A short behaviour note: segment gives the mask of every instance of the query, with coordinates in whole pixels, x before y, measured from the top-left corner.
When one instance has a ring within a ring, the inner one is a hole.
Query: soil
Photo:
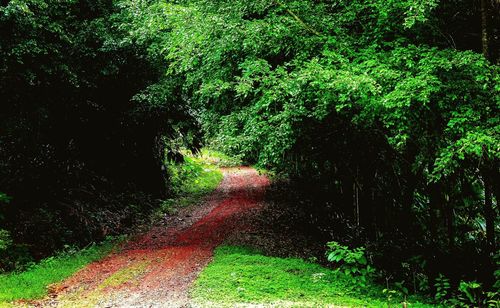
[[[51,286],[48,298],[28,304],[37,307],[186,307],[191,306],[189,299],[189,288],[203,268],[210,262],[215,248],[228,238],[242,232],[251,234],[252,226],[248,218],[259,212],[262,206],[266,188],[270,181],[251,167],[224,168],[224,179],[216,190],[201,203],[183,209],[175,216],[166,218],[164,222],[155,226],[148,232],[139,236],[125,244],[122,248],[105,258],[89,265],[61,283]]]
[[[327,261],[325,253],[327,248],[326,243],[335,239],[331,225],[323,225],[318,222],[318,214],[314,212],[313,204],[305,202],[301,195],[285,182],[274,181],[266,190],[265,204],[258,211],[244,219],[241,223],[252,227],[242,231],[232,233],[224,243],[230,245],[250,247],[265,255],[284,258],[294,257],[313,261],[326,266],[331,266],[331,262]],[[326,217],[332,221],[331,217]]]

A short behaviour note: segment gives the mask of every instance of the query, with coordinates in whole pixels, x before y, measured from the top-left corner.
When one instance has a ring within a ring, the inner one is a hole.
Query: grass
[[[116,245],[117,240],[108,240],[99,245],[93,245],[87,248],[71,253],[66,252],[43,260],[37,264],[22,272],[16,272],[0,275],[0,306],[6,306],[8,302],[23,299],[34,299],[44,297],[47,293],[47,286],[63,280],[93,261],[97,260],[110,253]]]
[[[343,274],[303,260],[294,258],[278,258],[265,256],[246,248],[230,246],[222,246],[216,249],[213,262],[202,272],[191,291],[194,300],[202,306],[233,307],[238,304],[270,304],[278,306],[299,307],[322,307],[336,305],[352,307],[387,307],[388,303],[381,286],[372,284],[362,288],[353,283],[351,279]],[[421,303],[415,298],[409,298],[410,307],[433,307],[433,306]],[[390,306],[401,306],[402,299],[393,298]]]
[[[234,167],[242,165],[242,163],[241,159],[233,157],[231,157],[223,153],[213,150],[205,148],[201,150],[201,154],[200,157],[206,162],[210,164],[215,165],[219,167]]]
[[[195,156],[184,152],[184,162],[180,164],[176,164],[171,162],[167,164],[171,177],[171,183],[175,198],[165,200],[156,216],[161,216],[163,212],[171,214],[177,209],[199,202],[201,198],[216,189],[223,177],[222,173],[215,163],[213,162],[214,158],[208,154],[213,155],[217,155],[215,151],[208,152],[206,150],[204,155]]]
[[[218,186],[223,177],[222,172],[215,166],[211,164],[203,157],[189,156],[185,156],[184,163],[181,167],[184,174],[183,180],[179,184],[180,195],[183,196],[198,197],[203,196],[212,191]]]

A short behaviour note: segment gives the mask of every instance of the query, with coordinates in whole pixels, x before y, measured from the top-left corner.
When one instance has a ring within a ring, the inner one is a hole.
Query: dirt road
[[[242,167],[224,169],[224,179],[216,190],[201,204],[184,209],[174,217],[168,217],[164,224],[154,227],[147,233],[129,242],[119,251],[102,260],[91,264],[63,282],[52,287],[49,298],[33,304],[36,306],[53,307],[186,307],[190,305],[188,289],[200,272],[210,261],[215,247],[219,245],[233,232],[246,228],[242,222],[245,215],[258,210],[263,200],[264,192],[269,183],[267,178],[258,174],[254,169]]]

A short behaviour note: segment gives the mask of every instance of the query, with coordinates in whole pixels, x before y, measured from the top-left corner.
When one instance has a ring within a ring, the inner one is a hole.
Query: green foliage
[[[204,132],[206,145],[247,163],[289,175],[307,195],[315,198],[311,211],[317,209],[325,217],[339,217],[346,226],[356,226],[356,236],[373,239],[384,258],[380,262],[394,272],[409,251],[432,263],[447,262],[451,256],[463,257],[461,265],[477,259],[476,268],[464,269],[470,277],[490,261],[481,257],[497,236],[499,191],[491,184],[499,177],[500,145],[500,70],[492,58],[486,59],[481,53],[480,11],[473,2],[449,0],[255,1],[229,0],[220,1],[198,0],[162,1],[10,0],[0,6],[0,101],[5,102],[0,117],[0,183],[13,196],[12,205],[0,207],[5,226],[18,241],[60,247],[67,242],[89,242],[132,223],[138,215],[151,209],[152,200],[168,198],[167,192],[198,195],[213,188],[220,176],[206,175],[194,158],[186,158],[184,165],[169,164],[172,188],[166,185],[165,155],[180,148],[201,149],[200,133]],[[412,271],[412,276],[434,277],[435,264]],[[439,301],[451,296],[444,280],[437,282],[440,289]],[[395,281],[401,281],[400,292],[407,288],[409,274],[404,272]],[[492,38],[498,35],[497,16],[490,16]],[[455,272],[448,284],[457,284],[464,275]],[[340,266],[351,266],[346,250]],[[390,247],[406,247],[396,252]]]
[[[9,203],[11,200],[11,198],[7,195],[4,193],[0,192],[0,203]]]
[[[346,275],[342,272],[334,271],[300,259],[268,257],[246,248],[227,246],[222,246],[216,249],[213,262],[201,273],[191,292],[194,300],[201,305],[208,303],[221,307],[232,307],[239,304],[273,304],[278,306],[285,305],[305,307],[325,307],[335,305],[351,307],[380,307],[385,306],[385,300],[380,287],[369,282],[365,287],[361,287],[352,281],[352,276]],[[431,307],[412,297],[409,301],[412,307]],[[395,300],[400,301],[403,299],[396,296]]]
[[[11,245],[12,245],[12,241],[11,237],[10,232],[6,230],[0,229],[0,254],[1,256],[4,252],[4,251],[8,250]],[[10,202],[10,198],[5,194],[0,192],[0,204],[4,203],[8,203]],[[2,268],[1,263],[0,261],[0,269]],[[0,220],[3,218],[0,214]]]
[[[497,106],[491,91],[498,93],[498,71],[479,56],[472,53],[436,49],[423,44],[418,45],[393,43],[388,51],[374,43],[357,49],[355,60],[351,60],[353,50],[339,49],[339,45],[348,46],[355,43],[347,36],[333,35],[318,49],[318,38],[299,35],[307,31],[297,23],[291,23],[282,7],[251,6],[233,0],[225,4],[185,7],[183,11],[171,4],[154,4],[164,7],[165,20],[173,13],[177,17],[167,23],[172,32],[164,43],[171,61],[170,76],[185,76],[187,82],[183,88],[201,103],[208,101],[204,124],[214,147],[242,157],[248,161],[258,160],[261,164],[281,168],[286,164],[286,157],[301,140],[310,138],[308,131],[303,129],[311,118],[321,121],[328,117],[350,117],[356,125],[386,132],[387,141],[398,151],[404,152],[408,142],[418,142],[424,154],[433,147],[433,156],[424,158],[436,166],[431,174],[435,178],[451,174],[462,159],[477,159],[486,153],[493,158],[499,156],[496,118],[490,118]],[[326,27],[319,32],[346,33],[352,21],[347,17],[360,18],[360,12],[371,12],[368,22],[377,26],[364,28],[380,31],[379,35],[389,30],[378,28],[378,24],[401,25],[390,16],[404,16],[405,26],[412,27],[417,21],[422,23],[437,5],[437,1],[376,1],[372,4],[356,1],[339,9],[333,17],[328,17],[329,5],[318,5],[312,9],[307,1],[296,2],[291,7],[300,8],[303,16],[315,28]],[[432,112],[444,116],[439,131],[422,134],[428,127],[426,121],[437,122],[433,117],[423,118],[431,107]],[[217,21],[222,11],[229,16],[222,28]],[[441,140],[431,145],[425,144],[436,132]],[[261,18],[246,20],[247,14],[261,14]],[[229,101],[236,105],[233,112],[227,115]],[[273,63],[275,56],[285,54],[284,60]],[[273,24],[273,28],[262,29],[262,24]],[[368,30],[361,35],[370,36],[373,32]],[[195,50],[197,58],[191,57]],[[312,16],[322,16],[321,20]]]
[[[181,196],[189,195],[197,197],[204,195],[211,191],[219,184],[222,179],[222,174],[218,168],[210,163],[211,157],[209,156],[194,156],[186,153],[183,156],[183,162],[179,164],[172,162],[168,162],[168,169],[171,175],[171,184],[175,194]]]
[[[437,7],[439,3],[439,0],[411,0],[409,1],[395,1],[398,5],[403,7],[407,11],[405,12],[404,27],[410,28],[414,26],[417,22],[424,22],[428,20],[428,17],[431,11]]]
[[[101,258],[110,252],[116,246],[116,240],[110,239],[99,245],[93,245],[81,250],[68,248],[64,251],[55,256],[47,258],[21,272],[16,272],[0,275],[0,304],[11,301],[22,299],[34,299],[42,297],[47,294],[47,287],[51,284],[61,281],[71,275],[91,262]]]
[[[0,175],[1,189],[7,191],[12,198],[11,204],[4,206],[5,194],[0,194],[0,216],[3,228],[9,231],[17,244],[27,247],[38,256],[47,256],[69,243],[82,245],[101,240],[107,235],[123,233],[135,223],[148,217],[158,200],[168,198],[167,172],[162,167],[166,151],[172,140],[182,139],[183,146],[199,148],[198,125],[188,104],[184,104],[174,90],[179,80],[163,78],[164,66],[151,49],[159,25],[147,32],[132,32],[128,27],[132,19],[139,21],[139,16],[130,15],[125,4],[146,7],[146,1],[74,0],[39,0],[19,1],[2,1],[0,8],[0,99],[2,106],[0,113]]]
[[[482,284],[475,281],[460,281],[458,286],[454,287],[450,284],[450,280],[441,274],[436,279],[435,285],[436,289],[435,300],[446,306],[461,307],[497,307],[500,302],[500,299],[498,295],[498,290],[497,285],[493,287],[492,291],[484,291]]]
[[[6,230],[4,230],[0,229],[0,253],[2,253],[8,249],[12,244],[12,240],[10,236],[10,233]]]
[[[441,274],[436,279],[435,285],[436,289],[435,299],[443,305],[457,307],[479,307],[483,306],[490,307],[497,307],[498,299],[496,292],[484,292],[480,283],[473,281],[468,282],[464,281],[461,281],[455,291],[450,284],[450,280]]]
[[[173,161],[167,161],[166,165],[170,175],[170,184],[172,191],[173,198],[164,200],[160,208],[160,212],[156,213],[156,216],[174,211],[178,208],[193,204],[197,202],[204,196],[213,191],[219,184],[223,178],[223,174],[214,162],[219,159],[216,157],[210,155],[218,153],[214,152],[208,152],[204,149],[200,155],[193,155],[183,151],[183,160],[180,164]]]
[[[473,306],[480,305],[481,288],[481,284],[478,283],[474,281],[470,282],[461,281],[458,288],[460,294],[459,298],[464,307],[468,307]]]
[[[449,296],[450,296],[450,292],[451,286],[448,278],[447,278],[441,274],[436,278],[436,281],[434,285],[436,289],[435,299],[439,302],[444,303]]]
[[[387,305],[389,308],[393,302],[394,298],[394,297],[397,293],[397,291],[395,290],[387,289],[383,289],[382,292],[386,297]]]
[[[399,275],[399,279],[402,281],[394,283],[396,289],[407,295],[410,291],[415,294],[418,293],[429,294],[430,286],[429,282],[429,278],[426,273],[425,269],[426,269],[427,262],[424,257],[420,255],[416,255],[401,263],[402,275]]]
[[[353,280],[359,282],[363,286],[365,286],[370,277],[374,272],[374,269],[368,264],[364,247],[359,247],[351,250],[351,249],[336,242],[327,242],[328,249],[326,253],[328,261],[333,262],[338,267],[337,270],[343,272],[346,276],[350,276],[354,278]]]
[[[500,296],[498,291],[494,292],[487,292],[486,294],[486,298],[485,303],[487,307],[492,308],[498,308],[500,305]]]
[[[459,15],[461,29],[480,29],[479,10],[464,1],[411,0],[397,1],[283,1],[279,2],[230,0],[218,1],[195,0],[174,2],[156,1],[127,6],[128,14],[141,17],[127,26],[134,33],[151,33],[153,28],[161,29],[153,37],[152,50],[164,58],[166,76],[176,81],[176,94],[189,99],[190,106],[200,111],[198,116],[209,146],[250,164],[289,175],[308,196],[318,196],[315,208],[329,208],[332,217],[342,217],[353,225],[357,221],[359,237],[400,238],[400,243],[428,261],[443,262],[456,248],[467,253],[464,258],[477,260],[485,244],[484,221],[488,224],[489,235],[498,221],[497,215],[484,220],[484,177],[497,178],[500,155],[499,114],[500,80],[498,66],[480,54],[481,43],[453,30]],[[391,270],[409,257],[401,250],[380,261]],[[432,277],[437,266],[425,266],[418,275]],[[410,281],[407,277],[397,277],[407,288]],[[457,284],[461,275],[455,271],[452,281]]]
[[[200,154],[202,159],[210,164],[217,165],[215,166],[222,167],[234,167],[241,166],[242,162],[240,158],[234,157],[229,156],[221,152],[216,151],[205,148],[203,148]]]
[[[496,290],[500,290],[500,252],[497,252],[494,257],[494,260],[496,268],[494,272],[495,282],[494,286],[493,286]]]

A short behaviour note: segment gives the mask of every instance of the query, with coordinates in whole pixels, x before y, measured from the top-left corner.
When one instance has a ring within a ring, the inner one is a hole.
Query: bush
[[[362,247],[351,249],[338,243],[338,242],[333,241],[326,244],[328,245],[327,256],[328,261],[333,262],[338,266],[337,271],[341,271],[346,275],[352,277],[354,281],[358,283],[362,286],[366,286],[367,281],[375,270],[369,265],[365,253],[365,248]]]
[[[489,291],[485,291],[482,284],[475,281],[462,281],[455,287],[453,287],[448,278],[441,274],[436,279],[435,288],[436,286],[436,292],[435,297],[436,301],[446,306],[461,307],[491,307],[497,308],[500,304],[498,289],[494,286],[493,290]]]
[[[1,253],[6,250],[12,245],[12,241],[10,237],[10,233],[6,230],[0,229],[0,253]]]

